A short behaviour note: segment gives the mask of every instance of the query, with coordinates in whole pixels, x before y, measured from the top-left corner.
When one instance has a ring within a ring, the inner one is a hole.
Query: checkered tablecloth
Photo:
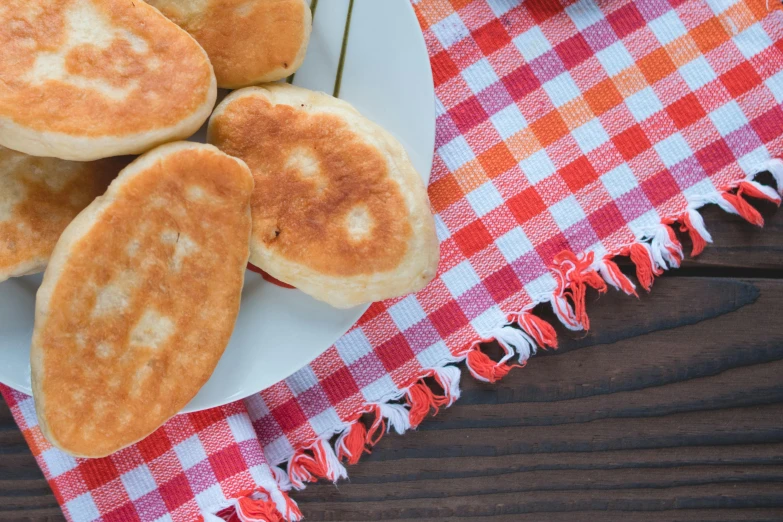
[[[711,240],[697,209],[712,203],[759,226],[763,221],[747,197],[781,201],[777,191],[753,180],[758,172],[769,171],[783,188],[783,65],[783,14],[775,0],[414,0],[431,57],[437,94],[437,151],[429,190],[443,256],[437,278],[418,294],[373,305],[357,325],[312,364],[261,393],[225,407],[174,418],[148,439],[103,460],[76,460],[50,447],[37,428],[32,398],[5,389],[4,394],[67,517],[74,521],[231,519],[244,521],[298,519],[301,514],[286,492],[319,479],[335,480],[346,477],[345,462],[354,462],[388,431],[404,432],[459,397],[460,362],[465,361],[472,376],[493,383],[540,348],[556,346],[554,328],[530,313],[535,304],[549,303],[563,324],[575,330],[589,326],[584,297],[589,287],[604,292],[610,285],[632,295],[638,286],[613,263],[616,256],[629,256],[637,268],[637,283],[648,290],[655,275],[679,264],[684,254],[677,231],[688,233],[696,254]],[[498,361],[488,358],[480,343],[496,339],[507,354]]]

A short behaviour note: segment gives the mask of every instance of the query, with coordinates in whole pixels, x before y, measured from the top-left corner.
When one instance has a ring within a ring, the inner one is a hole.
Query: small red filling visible
[[[248,262],[247,268],[251,271],[260,274],[264,280],[283,288],[290,289],[295,289],[295,287],[282,282],[276,279],[264,271],[252,264]]]

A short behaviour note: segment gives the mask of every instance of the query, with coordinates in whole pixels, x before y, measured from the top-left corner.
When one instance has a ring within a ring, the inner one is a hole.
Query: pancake
[[[73,220],[56,245],[37,296],[31,356],[32,386],[39,423],[44,435],[53,445],[74,456],[102,457],[144,438],[185,406],[210,377],[229,340],[238,314],[251,230],[250,200],[254,181],[246,165],[208,145],[180,142],[161,146],[137,159],[123,170],[104,195],[96,200]]]
[[[245,160],[253,173],[256,183],[252,204],[253,226],[250,262],[273,277],[333,306],[343,308],[402,295],[419,290],[433,278],[438,264],[439,248],[425,187],[400,143],[382,128],[362,116],[349,104],[330,96],[285,84],[275,84],[235,91],[219,105],[210,120],[207,139],[227,153]]]
[[[50,158],[37,158],[0,147],[0,282],[10,278],[39,272],[44,270],[54,247],[62,232],[78,213],[104,192],[111,181],[126,163],[116,158],[94,162],[72,162]]]
[[[311,13],[306,0],[146,0],[197,39],[208,54],[214,67],[219,87],[233,89],[281,79],[293,74],[303,62],[310,36],[312,21]]]
[[[4,0],[0,5],[0,114],[0,145],[35,156],[56,157],[69,160],[88,161],[117,155],[142,153],[159,144],[187,137],[194,133],[208,117],[216,98],[216,81],[207,55],[193,38],[150,6],[140,1],[122,0]]]

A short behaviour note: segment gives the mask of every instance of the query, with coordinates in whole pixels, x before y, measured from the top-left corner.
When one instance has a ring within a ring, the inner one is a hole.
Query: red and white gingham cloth
[[[148,439],[103,460],[76,460],[52,448],[40,435],[30,397],[4,389],[4,394],[69,521],[215,520],[214,514],[241,521],[296,519],[300,513],[284,491],[324,477],[333,480],[347,476],[342,461],[353,462],[388,430],[402,432],[419,424],[431,409],[451,404],[459,395],[459,370],[452,364],[465,360],[474,377],[493,382],[537,350],[556,343],[552,327],[529,313],[536,303],[549,302],[565,326],[576,329],[588,326],[584,297],[587,286],[604,292],[608,285],[633,294],[636,287],[611,260],[615,255],[630,255],[644,288],[664,269],[678,266],[683,252],[673,227],[689,232],[696,253],[710,240],[697,208],[713,203],[758,225],[763,221],[745,197],[780,200],[777,192],[752,180],[757,173],[768,169],[783,188],[783,59],[783,15],[776,0],[467,0],[420,0],[414,3],[432,59],[437,95],[437,151],[429,190],[443,254],[438,277],[418,294],[373,305],[356,326],[312,364],[261,393],[225,407],[174,418]],[[480,352],[480,341],[497,339],[508,355],[496,363]]]

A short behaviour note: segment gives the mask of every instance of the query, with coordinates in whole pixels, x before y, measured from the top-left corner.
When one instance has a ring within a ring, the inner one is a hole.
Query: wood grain
[[[722,213],[706,211],[707,220],[717,244],[678,271],[657,280],[652,293],[635,299],[615,293],[589,296],[593,330],[586,334],[559,330],[562,345],[558,351],[543,352],[497,385],[486,385],[464,377],[462,398],[456,405],[424,423],[416,433],[388,436],[359,464],[350,468],[351,481],[336,485],[318,484],[294,495],[308,520],[366,521],[443,520],[508,522],[525,521],[776,521],[783,520],[783,306],[783,215],[765,211],[769,224],[763,232]],[[62,521],[57,505],[4,404],[0,409],[0,520]],[[541,307],[539,312],[551,319],[551,312]]]

